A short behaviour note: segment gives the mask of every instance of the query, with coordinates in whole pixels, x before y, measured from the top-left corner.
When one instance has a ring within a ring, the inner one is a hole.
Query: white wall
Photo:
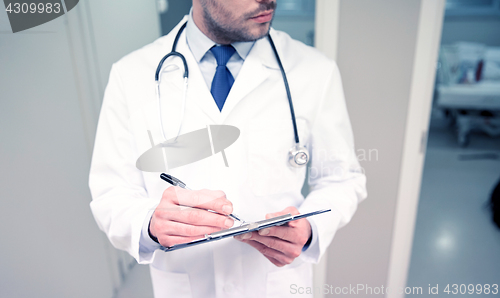
[[[0,64],[2,68],[0,75],[1,98],[0,103],[0,138],[2,142],[0,160],[1,174],[0,185],[0,238],[2,242],[0,249],[0,297],[111,297],[113,286],[107,263],[105,246],[102,236],[97,230],[88,206],[90,199],[87,183],[88,166],[90,161],[77,96],[64,20],[60,18],[22,34],[2,34],[0,49]],[[2,30],[9,30],[8,24],[2,19]]]
[[[413,60],[415,49],[420,0],[399,1],[395,0],[372,1],[368,0],[341,0],[340,5],[339,35],[337,59],[343,79],[346,97],[355,136],[356,148],[366,150],[375,149],[378,153],[378,158],[374,157],[368,161],[360,161],[366,172],[367,180],[368,198],[359,208],[351,223],[345,228],[339,231],[329,251],[329,269],[326,282],[333,285],[344,286],[356,284],[386,285],[392,233],[403,147]]]
[[[410,221],[404,223],[401,229],[411,233],[413,227],[410,223],[416,212],[416,205],[400,211],[397,207],[407,200],[417,204],[423,156],[420,145],[426,129],[430,108],[433,75],[438,47],[439,35],[423,36],[433,42],[422,43],[418,32],[426,21],[421,9],[423,2],[430,3],[435,0],[340,0],[339,11],[338,32],[332,22],[332,32],[323,27],[321,40],[326,41],[328,35],[337,39],[337,61],[342,75],[346,98],[361,164],[367,175],[368,199],[361,204],[351,223],[338,232],[328,252],[328,263],[326,283],[335,287],[343,287],[360,284],[376,287],[388,286],[394,243],[411,244],[411,236],[403,236],[395,240],[394,222],[401,219],[395,210],[408,214]],[[408,180],[408,171],[411,167],[416,170],[412,173],[415,182],[408,184],[401,183]],[[432,20],[430,28],[439,33],[441,24]],[[399,273],[406,274],[406,265],[402,261]],[[409,168],[402,160],[416,160]],[[426,59],[415,60],[424,53]],[[407,193],[401,193],[402,189],[412,189]],[[371,297],[363,292],[359,297]],[[415,81],[423,75],[425,80]],[[425,63],[419,67],[416,61]],[[445,1],[436,1],[443,6]],[[328,52],[328,48],[320,48]],[[420,87],[423,92],[418,93]]]
[[[5,10],[0,11],[0,136],[2,142],[0,149],[0,240],[0,297],[111,297],[125,268],[120,268],[120,255],[110,248],[107,240],[97,227],[89,208],[88,171],[97,114],[111,64],[125,54],[151,41],[159,35],[159,26],[154,1],[147,2],[138,0],[112,1],[84,0],[66,16],[23,32],[11,34]]]

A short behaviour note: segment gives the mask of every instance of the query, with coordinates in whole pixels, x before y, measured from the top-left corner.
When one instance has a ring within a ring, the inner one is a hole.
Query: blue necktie
[[[211,92],[218,107],[220,111],[221,111],[232,86],[235,80],[226,66],[228,61],[234,53],[235,49],[230,45],[223,45],[221,46],[217,46],[210,49],[214,55],[217,62],[217,66],[215,74],[212,83],[211,88]]]

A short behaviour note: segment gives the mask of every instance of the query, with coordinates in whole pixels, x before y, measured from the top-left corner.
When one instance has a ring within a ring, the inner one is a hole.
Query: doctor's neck
[[[276,0],[193,0],[193,19],[197,27],[209,38],[216,43],[225,45],[237,42],[255,41],[267,35],[270,29],[271,24],[276,6]]]

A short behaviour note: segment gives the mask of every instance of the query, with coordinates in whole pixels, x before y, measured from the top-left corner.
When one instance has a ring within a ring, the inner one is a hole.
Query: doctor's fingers
[[[271,249],[281,252],[287,256],[292,257],[293,259],[299,256],[302,250],[302,246],[298,245],[299,244],[289,242],[276,237],[261,236],[256,232],[252,232],[250,238],[244,240],[253,240],[262,244]]]
[[[173,235],[178,236],[197,236],[201,238],[206,234],[214,233],[221,230],[217,227],[191,225],[173,221],[155,221],[155,225],[154,230],[159,232],[159,234]]]
[[[264,245],[263,244],[253,240],[242,240],[242,242],[246,243],[255,248],[256,249],[275,265],[279,267],[282,267],[293,262],[294,258],[290,257],[279,251],[273,249]]]
[[[168,198],[171,202],[177,205],[183,206],[194,207],[212,210],[224,214],[228,214],[232,213],[233,209],[232,203],[227,199],[225,194],[223,191],[213,190],[203,190],[191,191],[187,190],[177,187],[170,187],[164,192],[163,196]]]
[[[303,232],[311,229],[306,219],[300,219],[296,221],[289,222],[287,226],[277,226],[260,230],[258,232],[259,235],[269,237],[276,237],[290,242],[296,244],[304,245],[309,238],[310,234]],[[293,222],[296,226],[290,226]]]
[[[203,237],[197,236],[176,236],[163,234],[158,237],[158,241],[161,245],[165,247],[169,247],[174,245],[186,243],[195,240],[202,238]]]
[[[230,218],[224,215],[219,214],[196,208],[181,208],[177,209],[171,208],[167,208],[165,211],[160,213],[162,218],[167,220],[198,226],[205,226],[221,228],[229,228],[234,225],[234,221]]]
[[[258,231],[258,234],[262,236],[271,237],[275,237],[294,243],[298,242],[297,239],[296,231],[292,227],[282,226],[274,226],[276,227],[266,228]]]

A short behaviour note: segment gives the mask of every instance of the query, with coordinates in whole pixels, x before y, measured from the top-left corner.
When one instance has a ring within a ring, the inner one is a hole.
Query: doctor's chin
[[[0,117],[2,124],[1,235],[0,297],[193,298],[271,297],[403,297],[498,296],[500,280],[500,21],[500,0],[296,0],[14,1],[6,0],[0,14]]]

